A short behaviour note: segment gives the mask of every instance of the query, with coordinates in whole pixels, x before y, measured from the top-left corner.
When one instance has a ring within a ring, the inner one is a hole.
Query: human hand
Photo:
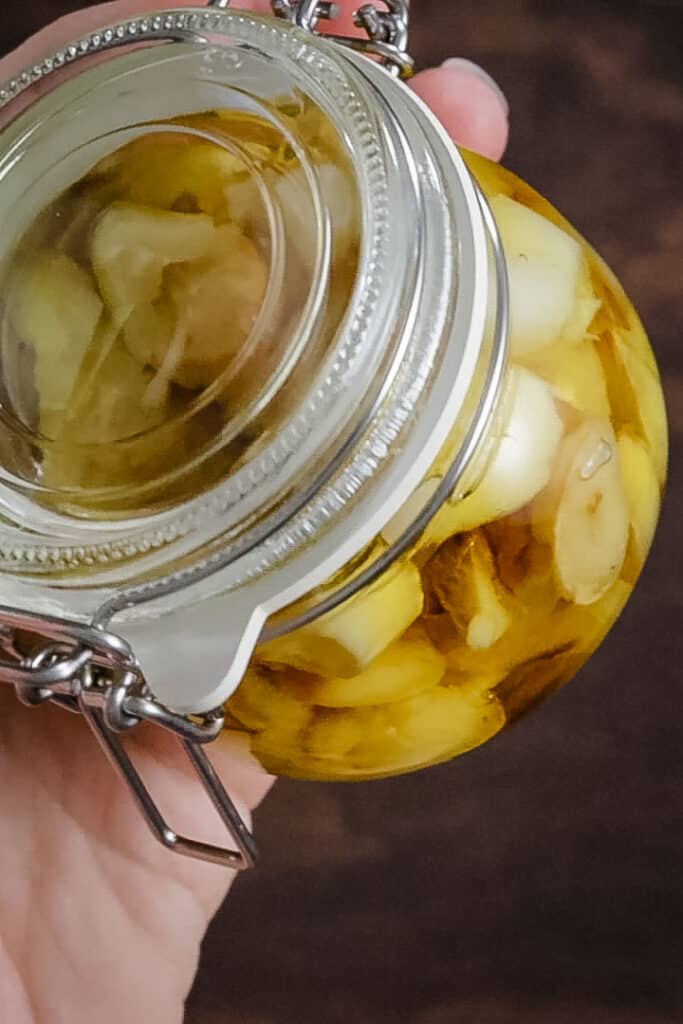
[[[185,1000],[196,970],[201,939],[233,878],[223,869],[170,856],[144,831],[138,812],[82,722],[51,707],[30,711],[18,704],[9,688],[0,685],[0,773],[2,777],[0,867],[0,1006],[10,1024],[118,1024],[122,1021],[168,1024],[182,1020]],[[498,88],[480,70],[464,61],[419,73],[411,86],[430,104],[456,141],[497,160],[507,140],[507,108]],[[172,739],[141,728],[131,739],[137,764],[169,820],[189,834],[217,842],[224,840],[213,811],[200,794],[194,777],[185,769]],[[92,28],[127,15],[167,6],[158,0],[118,0],[69,15],[44,30],[0,62],[1,81],[46,52]],[[237,738],[212,756],[241,812],[247,816],[264,797],[272,781],[249,755]],[[348,0],[342,31],[353,31]],[[255,0],[246,6],[266,11],[268,0]]]

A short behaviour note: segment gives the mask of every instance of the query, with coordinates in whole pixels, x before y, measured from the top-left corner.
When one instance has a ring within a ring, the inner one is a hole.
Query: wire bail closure
[[[195,717],[177,715],[152,697],[132,650],[122,638],[94,627],[0,607],[0,681],[14,686],[18,700],[31,708],[51,703],[84,717],[98,742],[128,788],[153,835],[166,848],[178,854],[240,871],[254,866],[257,852],[253,837],[210,762],[203,747],[217,738],[226,721],[223,711]],[[176,832],[166,821],[125,748],[120,737],[144,722],[152,723],[176,736],[206,793],[226,828],[233,846],[222,847],[192,839]],[[29,654],[21,653],[27,646],[32,650]]]
[[[51,703],[84,717],[104,751],[124,781],[154,837],[172,852],[238,870],[252,867],[258,857],[254,839],[212,766],[204,747],[218,737],[225,723],[223,709],[202,715],[178,714],[154,697],[131,646],[118,635],[106,631],[105,622],[87,624],[0,606],[0,682],[13,686],[19,701],[32,708]],[[480,406],[466,441],[435,492],[401,537],[373,565],[307,613],[305,619],[267,626],[262,639],[289,632],[331,610],[377,579],[419,536],[455,488],[480,441],[484,423],[500,392],[506,363],[509,320],[509,298],[503,249],[493,218],[481,191],[476,192],[495,261],[499,298],[492,359]],[[231,839],[228,846],[211,845],[179,834],[167,823],[122,743],[122,736],[144,722],[156,724],[176,737]],[[356,13],[356,22],[367,30],[368,39],[330,38],[361,52],[377,56],[393,75],[407,77],[413,65],[407,52],[409,0],[382,0],[388,10],[382,11],[374,4],[365,5]],[[150,39],[207,41],[186,27],[185,14],[172,17],[126,22],[65,49],[64,61],[75,60],[91,48],[98,53],[139,39],[143,29]],[[313,33],[320,19],[331,20],[338,16],[337,5],[319,0],[272,0],[275,13]],[[58,63],[50,59],[0,89],[0,107],[4,107],[38,78],[52,74]],[[231,0],[209,0],[208,8],[228,9]]]
[[[0,681],[14,686],[18,700],[32,708],[49,702],[83,717],[130,792],[154,837],[171,852],[237,870],[253,868],[259,855],[252,835],[224,787],[203,748],[219,736],[226,722],[223,709],[197,716],[180,715],[165,706],[152,695],[133,651],[127,641],[101,627],[34,614],[0,605]],[[180,835],[168,825],[119,738],[143,722],[154,724],[177,736],[192,767],[227,830],[234,847],[219,847]],[[314,618],[329,612],[373,582],[409,549],[451,494],[481,437],[473,426],[460,455],[454,459],[439,486],[404,534],[371,566],[314,609]],[[493,252],[500,298],[495,327],[495,355],[488,373],[481,409],[488,416],[501,390],[507,359],[509,327],[509,287],[502,243],[489,206],[479,190],[478,199]],[[310,620],[305,614],[301,621],[290,621],[283,627],[270,627],[266,632],[269,638],[294,630]]]
[[[354,24],[366,32],[366,38],[329,34],[326,38],[372,57],[377,57],[392,75],[406,79],[410,78],[414,71],[414,61],[408,51],[409,19],[410,0],[379,0],[384,6],[384,10],[375,3],[366,3],[354,13]],[[332,0],[271,0],[271,7],[275,16],[286,20],[309,32],[315,33],[320,21],[334,22],[339,16],[340,10],[339,3]],[[231,0],[208,0],[208,6],[226,10],[230,6]]]

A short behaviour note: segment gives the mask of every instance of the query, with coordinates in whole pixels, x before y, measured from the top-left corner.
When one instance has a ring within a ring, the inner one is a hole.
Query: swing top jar
[[[416,97],[380,65],[314,33],[295,5],[279,4],[282,21],[228,9],[183,9],[122,21],[48,57],[0,91],[4,119],[0,145],[2,339],[1,614],[21,649],[21,614],[111,632],[131,643],[153,698],[180,715],[197,715],[227,704],[226,729],[248,735],[253,752],[271,772],[321,779],[367,778],[407,771],[454,757],[486,741],[577,672],[616,620],[642,569],[657,522],[667,462],[666,420],[656,365],[638,317],[608,268],[549,204],[507,171],[455,148]],[[407,71],[395,3],[372,49]]]

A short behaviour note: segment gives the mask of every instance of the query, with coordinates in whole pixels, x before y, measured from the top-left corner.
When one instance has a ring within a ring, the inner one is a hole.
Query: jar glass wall
[[[466,158],[489,201],[505,250],[511,297],[510,352],[502,388],[488,391],[499,301],[486,260],[485,221],[463,161],[416,98],[376,66],[307,35],[240,14],[187,12],[168,16],[225,35],[207,49],[199,39],[152,51],[140,48],[70,84],[71,100],[91,116],[105,108],[120,120],[100,135],[89,134],[56,92],[54,123],[41,112],[6,152],[0,191],[17,244],[3,253],[5,429],[4,482],[19,510],[1,545],[5,583],[21,575],[21,601],[88,619],[104,606],[108,615],[95,619],[132,639],[154,693],[180,712],[211,711],[215,685],[193,691],[188,667],[219,676],[231,667],[243,608],[283,609],[263,597],[293,593],[285,618],[310,613],[306,626],[261,642],[228,709],[228,728],[249,735],[253,751],[270,771],[307,778],[362,779],[411,770],[461,754],[490,738],[577,672],[615,620],[633,588],[653,538],[666,468],[666,423],[656,366],[638,318],[607,267],[544,200],[511,174],[472,155]],[[466,448],[473,429],[478,440],[456,488],[408,551],[394,552]],[[383,560],[392,562],[387,572],[331,613],[315,617],[316,604]],[[102,96],[144,96],[149,116],[135,122]],[[27,189],[17,169],[23,143],[40,171]],[[248,91],[276,72],[267,100]],[[26,512],[28,499],[42,529],[39,547]],[[121,25],[139,41],[148,18]],[[51,123],[65,151],[52,162]]]
[[[415,487],[442,444],[473,388],[472,375],[482,355],[487,283],[485,232],[474,189],[462,162],[454,172],[450,147],[424,130],[413,110],[397,119],[340,49],[282,24],[240,13],[191,11],[125,21],[108,34],[135,44],[89,61],[107,32],[77,46],[80,74],[50,58],[41,99],[27,107],[6,91],[0,193],[6,228],[1,256],[4,314],[5,448],[2,496],[9,514],[0,538],[5,603],[107,626],[133,643],[148,683],[160,700],[183,712],[209,711],[235,687],[263,620],[358,558]],[[182,38],[164,46],[141,44],[158,22]],[[196,679],[189,650],[201,650],[204,681]]]
[[[464,494],[459,489],[435,516],[413,551],[369,590],[314,624],[258,648],[254,664],[229,706],[233,727],[249,732],[253,751],[270,771],[317,779],[355,779],[390,775],[449,759],[482,744],[573,677],[598,646],[623,609],[647,557],[659,515],[667,462],[667,424],[659,378],[652,351],[638,316],[608,267],[541,195],[507,171],[469,153],[467,161],[490,202],[505,248],[511,299],[510,359],[505,389],[479,456],[482,468],[479,483]],[[391,544],[412,520],[441,480],[454,450],[448,446],[404,509],[383,531],[382,540]]]

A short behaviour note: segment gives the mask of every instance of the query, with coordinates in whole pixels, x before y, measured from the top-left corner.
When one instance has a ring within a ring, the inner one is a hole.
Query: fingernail
[[[469,60],[462,58],[450,58],[443,62],[443,67],[464,71],[478,78],[486,83],[493,91],[500,101],[507,117],[509,115],[509,103],[502,89],[486,70],[479,65]]]

